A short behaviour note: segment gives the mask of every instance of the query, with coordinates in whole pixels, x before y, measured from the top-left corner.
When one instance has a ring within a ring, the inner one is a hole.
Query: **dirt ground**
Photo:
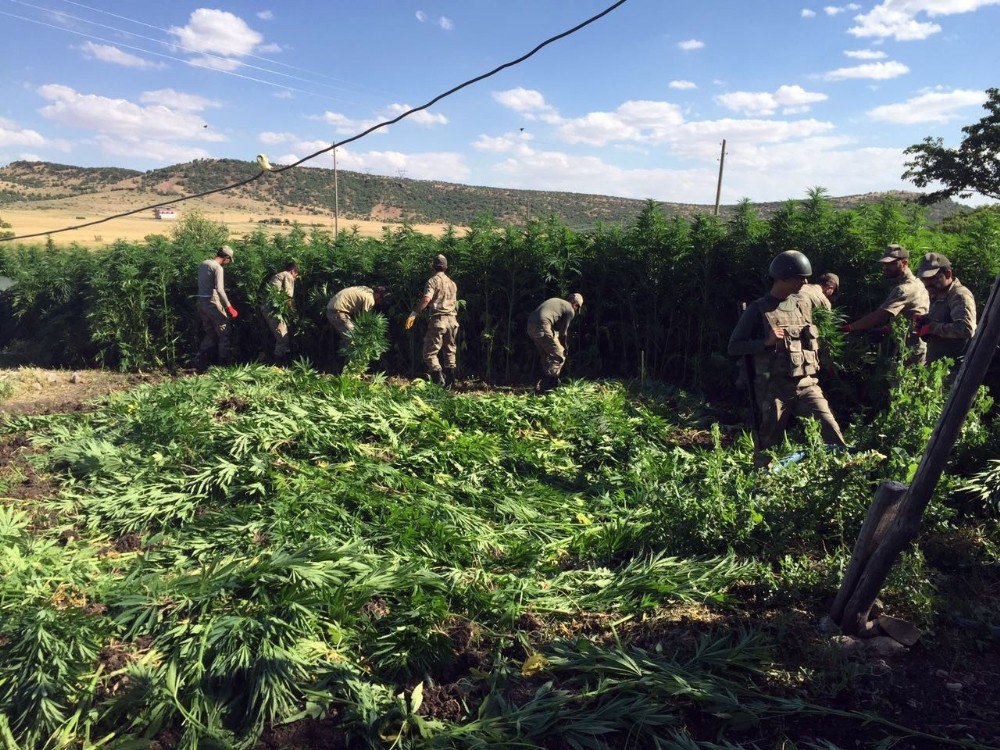
[[[0,369],[0,419],[4,415],[38,415],[64,413],[87,409],[89,403],[111,393],[162,380],[163,374],[129,374],[103,370],[82,370],[78,371],[58,370],[25,367],[14,369]]]

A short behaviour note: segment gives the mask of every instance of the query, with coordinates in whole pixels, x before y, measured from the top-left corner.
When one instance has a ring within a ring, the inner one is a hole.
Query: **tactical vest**
[[[818,328],[812,323],[811,310],[804,309],[809,303],[792,296],[783,301],[773,310],[761,310],[768,326],[784,329],[784,339],[779,339],[774,350],[764,353],[757,361],[757,375],[767,377],[782,376],[797,380],[815,375],[819,370],[819,339]],[[765,372],[761,372],[761,364],[765,367]]]

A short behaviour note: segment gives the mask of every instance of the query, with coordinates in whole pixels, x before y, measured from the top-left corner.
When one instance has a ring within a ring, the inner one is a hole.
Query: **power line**
[[[515,59],[502,64],[487,72],[466,81],[436,96],[424,104],[410,109],[391,119],[376,124],[358,134],[319,150],[291,164],[276,168],[270,171],[277,174],[296,167],[334,149],[356,141],[379,129],[392,125],[417,112],[425,110],[442,100],[465,88],[491,77],[504,70],[515,66],[530,58],[546,46],[569,36],[599,20],[627,2],[627,0],[618,0],[604,10],[571,28],[540,43],[527,53]],[[86,223],[43,232],[0,238],[4,242],[32,238],[85,228],[160,207],[170,205],[210,195],[243,186],[253,182],[268,173],[262,169],[258,174],[243,180],[216,188],[131,210]]]
[[[140,52],[196,67],[214,71],[242,79],[260,83],[273,87],[297,92],[342,103],[346,100],[319,93],[297,88],[283,83],[278,83],[204,64],[117,41],[73,29],[68,28],[0,10],[1,15],[43,26],[97,41],[103,42],[123,48]]]
[[[216,60],[229,63],[236,59],[203,51],[178,43],[143,35],[113,26],[84,18],[64,12],[37,5],[23,0],[8,0],[14,3],[47,13],[88,24],[169,47],[173,47]],[[238,62],[240,66],[307,83],[349,93],[358,93],[357,91],[343,87],[316,81],[291,74],[252,64],[239,59]],[[206,64],[206,67],[212,70],[220,69]],[[151,51],[141,50],[151,54],[158,54]],[[117,42],[109,42],[113,44],[121,44]]]

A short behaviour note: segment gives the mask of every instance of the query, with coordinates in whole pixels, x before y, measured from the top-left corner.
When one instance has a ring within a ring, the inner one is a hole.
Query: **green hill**
[[[572,228],[590,228],[599,222],[614,223],[631,220],[642,208],[643,200],[577,193],[506,189],[374,175],[340,170],[339,177],[339,203],[342,218],[444,223],[467,225],[486,212],[503,222],[519,224],[533,216],[557,215]],[[87,168],[38,162],[14,162],[0,169],[0,206],[20,201],[35,201],[115,191],[132,191],[152,194],[156,197],[197,193],[251,177],[259,171],[255,163],[228,159],[204,159],[144,172],[115,168]],[[265,177],[226,193],[226,197],[261,203],[273,209],[285,209],[327,214],[333,210],[335,200],[333,169],[303,168]],[[917,201],[918,192],[892,191],[832,198],[836,206],[846,208],[892,196],[904,201]],[[689,216],[713,211],[709,204],[659,203],[668,216]],[[930,208],[930,220],[937,221],[964,211],[959,204],[947,200]],[[758,212],[766,217],[783,203],[759,203]],[[725,206],[721,213],[727,214],[732,207]]]

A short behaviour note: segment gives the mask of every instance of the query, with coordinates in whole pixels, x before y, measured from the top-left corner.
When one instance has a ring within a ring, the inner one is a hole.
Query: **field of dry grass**
[[[38,233],[83,223],[164,200],[161,196],[116,193],[90,195],[33,203],[22,203],[3,208],[0,214],[5,222],[10,223],[17,235]],[[178,215],[196,209],[212,220],[225,224],[233,238],[237,239],[256,230],[260,219],[281,218],[309,227],[316,225],[332,231],[334,222],[331,216],[299,212],[283,212],[271,206],[242,204],[238,207],[222,206],[214,202],[193,201],[178,205]],[[97,247],[109,244],[119,239],[139,241],[151,234],[169,234],[175,222],[155,219],[151,211],[144,212],[94,226],[53,235],[53,240],[60,244],[77,243],[84,246]],[[339,222],[339,228],[349,230],[356,226],[363,237],[381,235],[384,226],[395,226],[388,222],[342,218]],[[414,228],[423,233],[439,236],[446,229],[444,224],[416,224]],[[269,233],[288,232],[289,226],[263,225]],[[34,241],[44,241],[44,236]]]

